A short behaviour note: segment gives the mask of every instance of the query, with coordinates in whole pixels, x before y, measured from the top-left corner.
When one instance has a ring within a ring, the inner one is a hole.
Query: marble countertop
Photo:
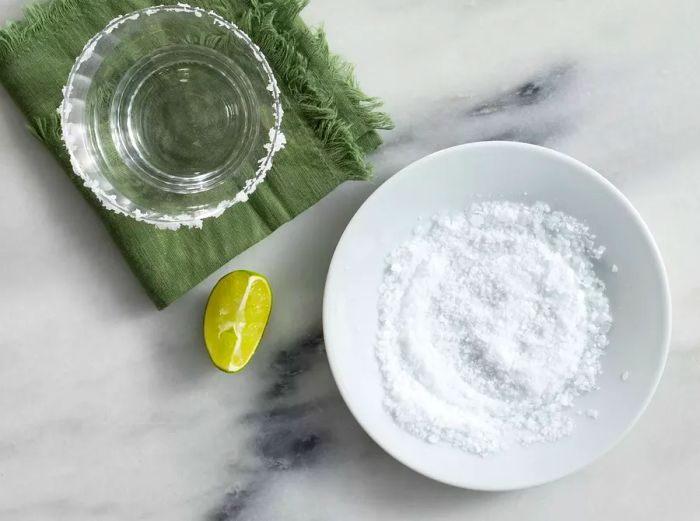
[[[699,254],[700,140],[700,4],[695,0],[528,0],[357,0],[314,0],[303,14],[310,23],[324,22],[332,47],[357,65],[358,78],[366,91],[383,97],[398,126],[375,155],[377,182],[345,184],[304,214],[234,260],[164,312],[156,311],[126,266],[104,228],[47,152],[22,129],[25,122],[4,92],[0,92],[0,152],[3,164],[0,208],[0,519],[13,521],[72,520],[336,521],[382,519],[421,520],[688,520],[700,511],[700,410],[695,402],[700,393],[700,279],[695,254]],[[667,264],[673,295],[675,331],[665,376],[647,413],[621,444],[586,470],[535,489],[506,493],[473,493],[432,482],[395,462],[366,437],[341,401],[328,369],[320,329],[322,286],[333,249],[351,215],[382,180],[424,154],[453,144],[486,139],[508,139],[543,144],[577,157],[603,173],[632,200],[653,231]],[[213,370],[200,341],[200,316],[208,291],[222,273],[247,266],[270,276],[277,302],[265,343],[247,371],[234,377]],[[0,19],[18,17],[25,0],[0,0]]]

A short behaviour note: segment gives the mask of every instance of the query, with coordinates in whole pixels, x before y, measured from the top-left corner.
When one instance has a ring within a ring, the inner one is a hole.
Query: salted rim
[[[204,219],[220,216],[225,210],[238,203],[247,201],[250,196],[263,181],[271,168],[273,156],[286,145],[286,139],[281,129],[283,114],[280,92],[275,76],[264,54],[245,32],[213,11],[181,3],[176,5],[160,5],[142,9],[116,17],[86,43],[71,70],[63,90],[63,99],[57,110],[61,118],[62,138],[68,151],[73,171],[83,180],[83,184],[95,194],[102,205],[110,211],[152,224],[158,228],[175,230],[182,226],[201,229]],[[99,181],[86,173],[75,152],[83,147],[82,139],[70,129],[75,124],[68,121],[74,107],[70,99],[74,82],[83,64],[89,60],[99,40],[108,35],[121,25],[137,19],[142,15],[150,16],[160,12],[171,12],[191,14],[197,17],[207,16],[213,19],[213,23],[230,31],[246,44],[261,65],[268,78],[267,88],[273,98],[274,125],[268,131],[269,140],[264,146],[267,155],[258,160],[258,168],[255,174],[245,182],[245,186],[232,198],[220,202],[216,207],[196,210],[176,215],[164,214],[153,211],[145,212],[137,208],[129,209],[117,202],[118,194],[104,190]]]

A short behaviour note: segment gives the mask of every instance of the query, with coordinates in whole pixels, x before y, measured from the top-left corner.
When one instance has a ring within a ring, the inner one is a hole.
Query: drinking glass
[[[281,131],[282,111],[279,89],[271,68],[262,52],[242,30],[213,12],[178,4],[144,9],[116,18],[90,40],[76,61],[69,76],[60,110],[64,140],[75,172],[107,209],[162,227],[201,226],[203,219],[217,216],[234,204],[246,201],[271,168],[273,155],[284,145],[285,139]]]

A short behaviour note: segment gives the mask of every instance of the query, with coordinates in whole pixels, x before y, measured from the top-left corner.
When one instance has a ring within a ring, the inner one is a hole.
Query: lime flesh
[[[264,276],[250,271],[240,270],[228,274],[221,278],[212,290],[205,309],[203,331],[205,344],[210,357],[215,366],[225,372],[237,372],[244,368],[253,356],[262,337],[270,315],[272,304],[272,295],[270,285]]]

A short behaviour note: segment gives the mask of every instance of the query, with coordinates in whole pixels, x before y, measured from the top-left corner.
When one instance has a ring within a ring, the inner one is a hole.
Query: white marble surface
[[[356,64],[359,78],[365,90],[383,97],[398,126],[374,158],[378,182],[348,184],[232,262],[167,310],[157,312],[132,276],[102,226],[45,150],[22,130],[23,120],[4,92],[0,93],[0,152],[3,184],[0,204],[0,519],[13,521],[72,520],[338,521],[376,519],[429,520],[690,520],[700,516],[700,410],[696,403],[700,390],[700,273],[696,266],[699,250],[700,138],[700,4],[695,0],[472,0],[314,0],[304,13],[308,21],[325,23],[332,46]],[[578,157],[609,177],[635,203],[655,234],[668,268],[675,307],[672,349],[666,372],[653,403],[636,428],[618,447],[586,470],[544,487],[504,494],[466,492],[431,482],[390,459],[365,436],[338,397],[319,341],[322,286],[332,250],[351,214],[384,178],[425,153],[457,143],[494,138],[521,140],[544,144]],[[227,376],[211,368],[199,339],[202,305],[216,277],[241,266],[268,274],[275,290],[276,304],[268,337],[249,370],[239,376]],[[18,17],[24,0],[0,0],[0,18]]]

